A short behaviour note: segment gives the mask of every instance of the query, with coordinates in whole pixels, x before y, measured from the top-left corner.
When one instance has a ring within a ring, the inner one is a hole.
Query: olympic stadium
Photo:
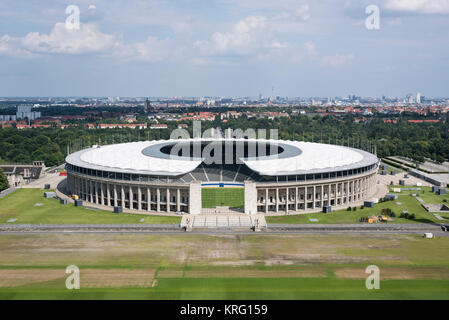
[[[88,203],[104,208],[120,207],[124,212],[173,214],[178,213],[202,214],[202,191],[207,188],[225,189],[230,188],[241,188],[243,195],[242,212],[248,214],[271,214],[276,215],[315,212],[332,209],[341,209],[362,204],[375,193],[379,160],[375,154],[355,148],[337,145],[296,141],[227,138],[213,139],[202,138],[135,142],[92,147],[68,155],[66,159],[67,179],[67,192]]]

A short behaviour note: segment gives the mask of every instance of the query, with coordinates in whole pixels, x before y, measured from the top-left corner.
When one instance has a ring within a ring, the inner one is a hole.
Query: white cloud
[[[114,35],[102,33],[98,28],[97,24],[93,23],[82,23],[79,30],[68,30],[63,23],[57,23],[49,34],[41,34],[37,32],[31,32],[23,37],[12,37],[6,34],[0,38],[0,53],[22,58],[29,58],[41,56],[47,54],[96,54],[100,56],[130,60],[153,61],[159,61],[173,58],[182,52],[181,48],[176,48],[173,42],[168,39],[159,39],[155,37],[149,37],[143,42],[138,42],[127,44],[120,38]]]
[[[431,14],[449,14],[449,0],[385,0],[385,7],[390,10],[395,11],[410,12],[414,13]]]
[[[63,23],[56,23],[49,33],[31,32],[22,37],[13,37],[8,35],[0,36],[0,53],[23,58],[34,58],[47,55],[62,54],[76,55],[81,54],[88,54],[120,61],[175,61],[184,60],[196,65],[212,64],[217,66],[242,62],[241,57],[247,57],[260,63],[283,63],[298,64],[308,61],[332,67],[339,67],[353,60],[353,55],[349,54],[326,55],[318,52],[314,42],[298,42],[292,35],[304,28],[304,20],[308,20],[308,6],[304,5],[300,10],[290,13],[283,13],[269,17],[263,16],[250,16],[238,21],[231,26],[230,31],[214,32],[205,40],[192,41],[193,45],[186,45],[176,39],[168,38],[163,39],[151,36],[142,41],[127,43],[122,37],[100,31],[97,22],[81,23],[79,30],[68,30]]]
[[[3,35],[5,36],[0,37],[0,54],[10,55],[13,56],[21,58],[32,58],[34,55],[30,52],[26,50],[20,48],[18,44],[18,40],[8,35]]]
[[[81,24],[80,29],[78,30],[68,30],[64,23],[57,23],[49,34],[41,34],[37,32],[28,33],[25,37],[17,39],[23,49],[31,52],[32,53],[52,53],[73,54],[77,54],[103,52],[113,46],[117,40],[113,35],[104,34],[100,32],[95,24]]]
[[[354,57],[352,54],[345,54],[325,55],[319,53],[314,42],[309,41],[299,46],[294,42],[287,42],[280,40],[288,29],[286,24],[288,20],[278,16],[270,18],[263,16],[250,16],[235,23],[230,32],[214,32],[209,40],[199,40],[194,43],[194,47],[198,48],[200,55],[192,61],[197,64],[216,63],[220,61],[230,64],[232,60],[231,56],[248,56],[260,62],[284,62],[294,64],[300,64],[308,61],[330,67],[340,67],[352,61]]]
[[[250,16],[239,21],[235,24],[230,32],[217,32],[213,33],[210,40],[199,40],[194,43],[194,47],[198,48],[203,55],[245,55],[256,54],[262,50],[280,49],[286,46],[273,38],[268,19],[263,16]]]

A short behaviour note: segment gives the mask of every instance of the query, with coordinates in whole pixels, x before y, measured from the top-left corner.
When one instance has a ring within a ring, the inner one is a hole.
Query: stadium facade
[[[264,213],[269,214],[291,214],[322,211],[324,207],[340,209],[361,204],[375,193],[379,159],[373,153],[345,146],[296,141],[227,138],[229,139],[189,139],[136,142],[93,147],[70,154],[66,159],[67,179],[68,192],[89,203],[110,208],[119,206],[128,212],[162,212],[169,213],[182,212],[197,214],[202,212],[201,189],[207,187],[229,187],[244,188],[244,212],[248,214]]]

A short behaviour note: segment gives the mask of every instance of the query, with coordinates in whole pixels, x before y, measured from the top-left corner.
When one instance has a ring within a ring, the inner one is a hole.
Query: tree
[[[9,188],[9,184],[6,176],[1,168],[0,169],[0,191],[2,191],[8,188]]]

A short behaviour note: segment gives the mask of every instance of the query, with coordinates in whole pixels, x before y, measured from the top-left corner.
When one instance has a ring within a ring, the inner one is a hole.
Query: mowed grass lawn
[[[218,206],[227,206],[231,208],[244,208],[244,188],[202,188],[202,208],[214,208]]]
[[[205,235],[183,234],[169,235],[117,234],[39,234],[35,235],[0,235],[0,299],[249,299],[253,300],[266,299],[449,299],[449,238],[425,239],[418,235],[233,235]],[[66,290],[65,285],[65,267],[75,263],[80,269],[80,290]],[[366,267],[373,264],[380,268],[380,290],[366,290]]]
[[[22,188],[0,199],[0,223],[7,223],[11,219],[18,219],[11,223],[20,224],[127,224],[150,223],[180,223],[181,218],[177,217],[131,214],[122,213],[118,214],[108,211],[88,209],[84,207],[76,207],[72,204],[63,205],[56,199],[48,199],[43,196],[45,190]],[[145,221],[140,222],[141,218]]]
[[[9,288],[0,288],[0,300],[45,300],[49,299],[66,300],[174,300],[304,300],[380,300],[449,300],[449,280],[382,280],[380,290],[367,290],[365,286],[365,279],[309,278],[240,278],[222,279],[218,278],[190,279],[177,278],[175,279],[158,279],[156,287],[94,288],[82,288],[78,290],[71,290],[63,289],[65,279],[60,279],[56,285],[54,281],[46,286],[38,285],[31,287]]]
[[[374,215],[378,216],[383,208],[390,208],[396,215],[393,221],[386,223],[433,223],[431,222],[441,223],[441,221],[437,220],[432,213],[427,212],[416,199],[409,194],[414,193],[420,193],[420,197],[426,202],[437,203],[442,202],[444,198],[449,199],[449,195],[439,196],[431,192],[431,188],[427,187],[419,187],[425,189],[424,193],[417,191],[404,191],[397,193],[398,199],[375,204],[373,208],[366,208],[357,207],[356,211],[338,210],[327,214],[323,213],[316,213],[295,215],[271,217],[266,217],[267,223],[301,223],[305,224],[310,223],[334,223],[332,224],[359,223],[360,218]],[[411,214],[415,214],[415,220],[399,218],[399,214],[406,210]],[[442,214],[441,216],[449,219],[449,214]],[[312,222],[308,219],[318,219],[318,222]]]
[[[447,203],[449,207],[449,189],[447,188],[446,187],[447,193],[444,195],[439,195],[433,192],[431,187],[415,187],[421,189],[421,191],[409,191],[405,190],[401,192],[402,194],[407,193],[405,194],[415,193],[419,193],[419,197],[426,203]],[[391,187],[390,190],[392,189]]]

